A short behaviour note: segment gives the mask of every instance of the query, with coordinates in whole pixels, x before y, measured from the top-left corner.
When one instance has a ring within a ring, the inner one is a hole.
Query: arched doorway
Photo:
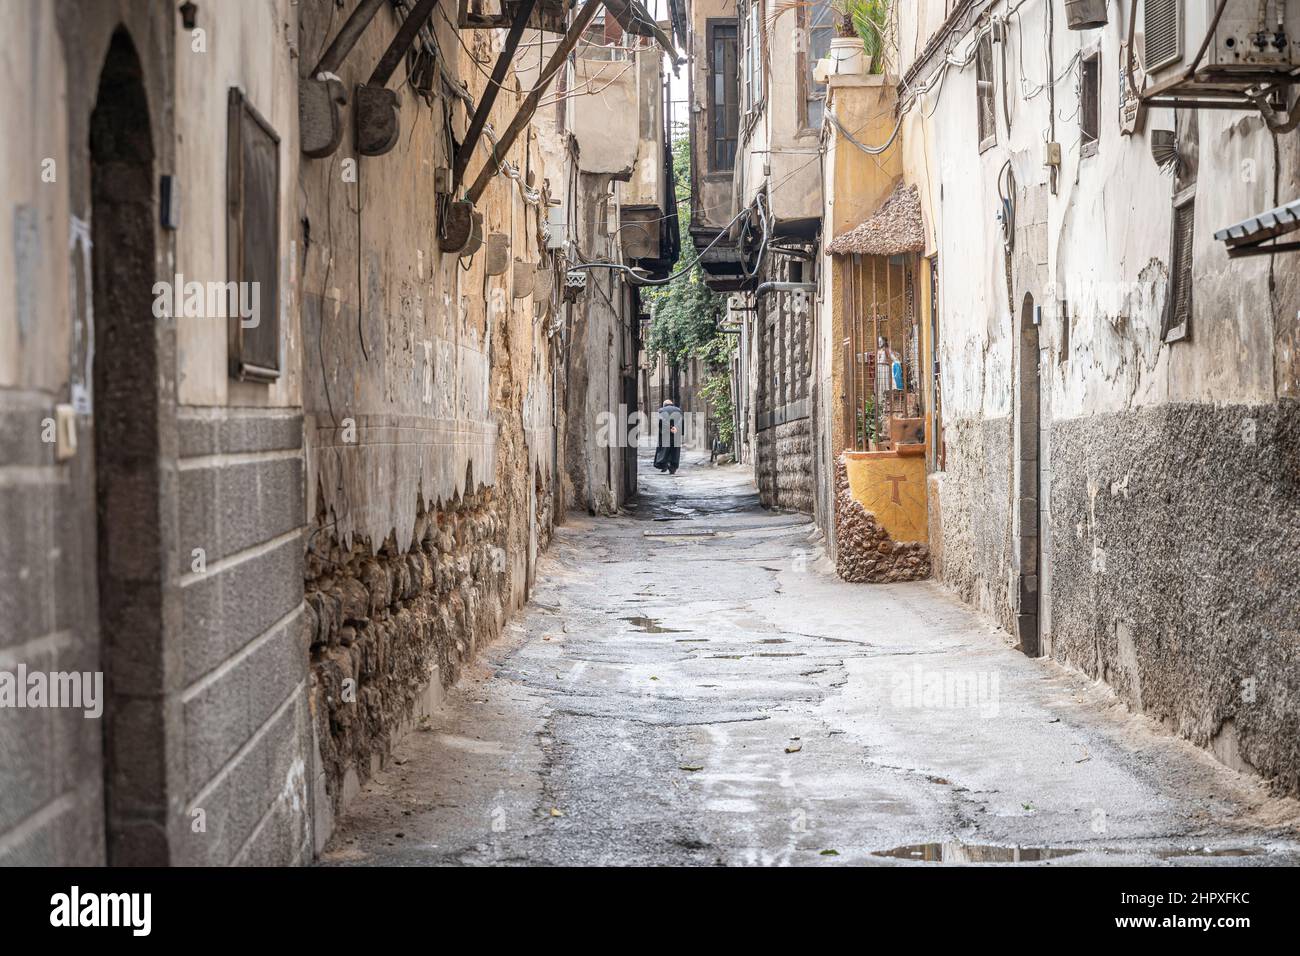
[[[89,124],[93,296],[95,320],[93,382],[97,512],[97,572],[101,658],[106,680],[104,724],[104,785],[109,864],[159,864],[168,862],[166,793],[167,763],[164,757],[163,550],[160,529],[159,367],[158,330],[152,313],[155,255],[154,149],[141,62],[128,32],[121,27],[113,34],[99,80],[96,102]]]
[[[1038,313],[1032,294],[1026,294],[1021,308],[1018,352],[1015,448],[1016,452],[1014,532],[1016,545],[1015,558],[1017,589],[1017,629],[1022,651],[1029,656],[1040,655],[1039,605],[1040,505],[1040,366]]]

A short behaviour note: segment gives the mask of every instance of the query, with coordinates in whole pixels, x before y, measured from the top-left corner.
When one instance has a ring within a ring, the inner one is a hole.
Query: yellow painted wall
[[[872,513],[895,541],[902,542],[928,541],[928,511],[926,489],[926,464],[923,455],[901,456],[888,452],[846,453],[846,471],[851,495],[868,511]]]
[[[851,144],[836,132],[832,131],[828,154],[828,164],[831,172],[827,184],[828,215],[824,217],[825,233],[829,240],[856,226],[877,212],[903,174],[902,153],[896,141],[894,147],[877,156],[868,155]],[[884,76],[833,77],[828,84],[828,105],[841,124],[860,142],[874,146],[886,142],[895,124],[896,88],[888,84]]]

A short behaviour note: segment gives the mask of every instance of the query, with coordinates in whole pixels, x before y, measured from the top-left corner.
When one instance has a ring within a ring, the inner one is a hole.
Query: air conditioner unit
[[[1145,78],[1138,83],[1141,106],[1192,109],[1259,110],[1272,129],[1289,129],[1280,112],[1290,100],[1290,86],[1300,81],[1300,0],[1142,0],[1137,24],[1143,30],[1135,49],[1140,52]]]
[[[1162,88],[1180,83],[1191,83],[1194,88],[1184,92],[1237,95],[1247,86],[1266,87],[1293,82],[1300,71],[1300,0],[1226,0],[1223,12],[1198,63],[1197,56],[1210,32],[1220,0],[1142,0],[1142,13],[1138,22],[1143,32],[1144,70],[1153,85],[1146,96],[1162,96]]]

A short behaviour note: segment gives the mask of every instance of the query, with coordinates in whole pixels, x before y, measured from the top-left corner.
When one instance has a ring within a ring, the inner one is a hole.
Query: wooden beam
[[[529,123],[545,90],[570,54],[602,5],[598,0],[589,0],[581,10],[540,74],[537,84],[529,93],[520,109],[495,147],[502,154],[507,153],[520,133]],[[491,180],[499,172],[497,162],[486,162],[466,196],[471,203],[476,203]]]
[[[403,22],[384,54],[379,61],[366,85],[373,87],[382,87],[386,85],[393,72],[411,47],[419,31],[429,19],[440,0],[419,0]]]
[[[457,150],[454,164],[453,191],[458,187],[485,126],[502,84],[510,67],[524,31],[538,0],[523,0],[512,24],[501,53],[494,67],[490,80],[477,106],[465,139]]]
[[[349,53],[378,11],[383,6],[384,0],[361,0],[310,74],[310,78],[316,78],[321,72],[335,74]]]

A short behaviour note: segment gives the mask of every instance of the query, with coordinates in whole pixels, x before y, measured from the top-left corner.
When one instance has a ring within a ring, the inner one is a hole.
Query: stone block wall
[[[805,417],[770,427],[758,432],[756,437],[755,474],[761,503],[766,507],[812,513],[814,506],[813,451],[812,418]]]
[[[186,865],[281,864],[310,861],[312,850],[307,782],[310,763],[306,653],[308,632],[302,597],[304,500],[302,415],[296,410],[181,407],[178,413],[179,465],[179,540],[176,573],[181,602],[178,690],[179,716],[175,793],[184,797],[173,862]],[[193,826],[200,811],[203,825]]]
[[[30,671],[101,671],[95,596],[95,498],[82,490],[93,481],[92,464],[84,454],[62,465],[54,463],[54,445],[41,441],[44,420],[52,414],[53,397],[39,392],[0,389],[0,535],[0,668],[13,674],[21,663]],[[100,865],[106,860],[101,719],[86,719],[82,710],[44,707],[0,710],[0,865]],[[80,428],[79,444],[94,442],[89,427]]]

